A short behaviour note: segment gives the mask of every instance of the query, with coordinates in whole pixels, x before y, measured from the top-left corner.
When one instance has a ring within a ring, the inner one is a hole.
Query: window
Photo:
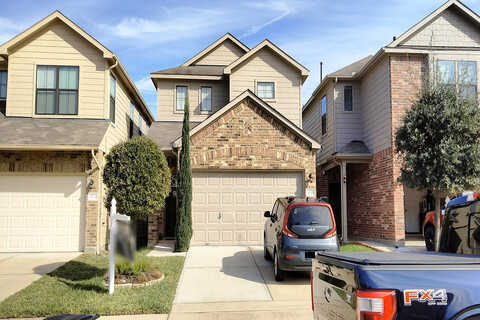
[[[0,113],[6,114],[6,103],[7,85],[7,71],[5,70],[1,70],[0,73]]]
[[[477,74],[476,62],[472,61],[459,61],[439,60],[437,63],[437,80],[446,86],[453,89],[461,96],[466,99],[477,99]]]
[[[37,66],[37,73],[36,106],[36,114],[47,114],[74,115],[78,114],[78,90],[79,68],[75,66]]]
[[[142,133],[142,118],[140,114],[138,116],[138,123],[139,129],[138,127],[138,132],[141,137]]]
[[[130,108],[130,117],[129,134],[129,138],[132,138],[134,134],[134,113],[135,107],[133,103],[131,103]]]
[[[353,93],[352,86],[345,86],[344,89],[344,111],[353,111]]]
[[[322,135],[325,135],[327,132],[327,120],[326,116],[327,108],[327,101],[326,96],[323,96],[321,100],[321,117],[322,127],[321,125],[322,131]]]
[[[211,112],[212,108],[212,88],[210,87],[201,87],[201,103],[200,110],[202,111],[206,111]]]
[[[110,75],[110,119],[114,124],[115,122],[115,117],[116,89],[116,79],[112,76],[114,75]]]
[[[257,82],[257,96],[263,99],[274,99],[275,97],[275,87],[274,82]]]
[[[187,86],[176,86],[176,110],[179,111],[183,111],[187,100]]]

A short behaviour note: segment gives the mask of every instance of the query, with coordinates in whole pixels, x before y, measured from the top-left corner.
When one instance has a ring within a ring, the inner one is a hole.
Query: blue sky
[[[307,100],[319,81],[319,62],[323,61],[325,75],[367,55],[375,53],[380,47],[385,45],[442,4],[444,0],[361,0],[357,1],[343,0],[298,1],[294,0],[194,1],[145,0],[129,1],[92,0],[70,1],[32,1],[17,0],[3,2],[0,17],[0,42],[3,42],[49,14],[54,10],[58,9],[118,55],[142,93],[152,111],[156,116],[156,95],[149,76],[150,72],[179,65],[225,33],[230,32],[251,48],[267,37],[310,70],[310,75],[303,87],[303,103]],[[480,12],[479,0],[464,0],[465,4],[475,11]]]

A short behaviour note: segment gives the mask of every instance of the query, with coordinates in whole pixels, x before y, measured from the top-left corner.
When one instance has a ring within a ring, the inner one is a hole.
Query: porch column
[[[347,229],[347,180],[346,165],[346,161],[342,160],[340,164],[340,172],[341,178],[340,176],[341,184],[341,213],[342,231],[342,235],[343,241],[348,241]]]

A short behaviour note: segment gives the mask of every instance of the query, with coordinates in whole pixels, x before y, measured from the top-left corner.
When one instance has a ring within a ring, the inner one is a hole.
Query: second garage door
[[[271,210],[276,198],[291,195],[304,196],[303,172],[193,172],[193,200],[192,204],[193,224],[193,244],[261,244],[263,240],[263,231],[265,219],[263,215],[264,211]]]

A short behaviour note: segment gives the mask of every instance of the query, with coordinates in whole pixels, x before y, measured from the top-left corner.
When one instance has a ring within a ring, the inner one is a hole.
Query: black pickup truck
[[[438,319],[480,320],[480,257],[445,253],[427,252],[410,253],[402,252],[343,252],[323,252],[317,254],[313,262],[311,283],[312,295],[312,305],[315,320],[336,319],[378,320],[389,319],[433,320]]]

